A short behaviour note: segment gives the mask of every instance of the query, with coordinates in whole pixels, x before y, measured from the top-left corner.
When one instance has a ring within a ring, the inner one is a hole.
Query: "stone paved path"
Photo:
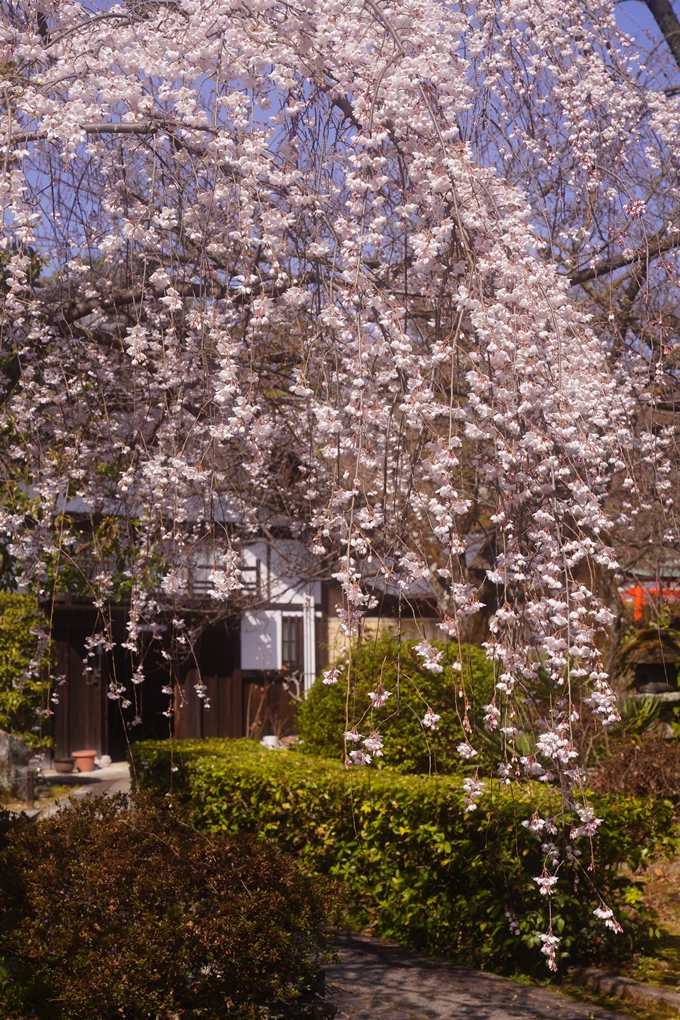
[[[56,803],[52,802],[49,806],[35,812],[40,818],[49,817],[60,809],[63,805],[68,803],[70,797],[79,800],[89,795],[100,796],[106,794],[110,795],[121,792],[130,793],[130,768],[128,762],[121,762],[87,773],[82,773],[59,774],[50,769],[44,770],[44,778],[49,785],[66,786],[70,788],[69,795],[60,797]]]
[[[523,985],[448,961],[422,955],[377,939],[342,931],[336,934],[335,945],[342,962],[326,965],[326,997],[338,1006],[337,1020],[592,1020],[624,1020],[623,1015],[581,1004],[552,991]]]

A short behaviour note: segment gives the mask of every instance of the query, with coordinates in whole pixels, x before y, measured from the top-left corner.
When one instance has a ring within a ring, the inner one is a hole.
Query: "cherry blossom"
[[[537,877],[533,879],[538,885],[541,895],[552,895],[553,888],[557,883],[557,877],[548,875],[546,876]]]
[[[383,743],[383,739],[380,734],[373,730],[366,739],[363,740],[364,745],[373,757],[382,757],[383,753],[382,749]]]
[[[468,720],[462,645],[473,635],[494,665],[497,685],[484,722],[501,742],[496,774],[504,784],[533,778],[558,787],[574,840],[591,837],[598,825],[583,796],[574,695],[605,728],[619,719],[606,665],[623,551],[644,532],[653,550],[680,548],[674,493],[675,431],[664,407],[674,407],[678,356],[667,322],[677,313],[679,103],[667,75],[677,72],[663,46],[649,51],[618,29],[612,2],[478,3],[461,8],[429,0],[305,4],[304,10],[276,3],[185,0],[170,4],[47,2],[3,6],[0,206],[2,213],[3,474],[0,529],[19,584],[44,605],[67,590],[90,601],[100,615],[96,627],[112,645],[112,606],[126,605],[129,677],[144,677],[144,633],[152,633],[172,669],[192,656],[197,637],[190,620],[200,586],[212,623],[265,604],[246,578],[248,545],[266,535],[297,542],[299,580],[337,582],[342,597],[335,611],[348,642],[346,668],[331,664],[322,681],[352,685],[352,651],[381,592],[393,593],[403,617],[415,594],[430,601],[451,651],[462,720]],[[426,669],[438,676],[448,658],[423,636],[417,649]],[[373,719],[392,695],[377,678],[367,711]],[[549,966],[556,965],[558,937],[541,935]],[[126,704],[132,688],[115,679],[108,697]],[[477,755],[468,730],[457,751],[467,762]],[[347,718],[345,739],[359,743],[359,719]],[[368,766],[372,754],[355,748],[348,762]],[[433,731],[441,719],[426,705],[423,726]],[[515,752],[521,725],[530,753]]]
[[[444,668],[442,664],[443,652],[436,650],[427,640],[423,640],[416,646],[415,650],[418,655],[424,659],[424,667],[431,672],[438,673],[442,673]]]
[[[441,719],[440,715],[436,713],[428,706],[422,721],[423,726],[435,732],[439,727],[438,725]]]
[[[613,911],[605,906],[596,908],[593,912],[595,916],[604,921],[606,926],[616,933],[622,933],[623,930],[621,926],[614,917]]]
[[[357,743],[363,739],[362,735],[358,732],[355,727],[345,733],[344,736],[346,741]]]
[[[374,708],[381,708],[385,706],[389,697],[391,697],[392,692],[388,691],[379,683],[375,691],[368,692],[368,696],[371,701]]]
[[[463,742],[457,746],[457,752],[463,759],[468,760],[478,755],[478,753],[469,742]]]
[[[333,685],[338,683],[340,672],[339,666],[334,666],[322,673],[322,682],[326,685]]]
[[[468,777],[463,781],[463,786],[465,797],[464,804],[466,812],[471,812],[477,809],[477,802],[484,792],[485,788],[485,783],[477,778],[472,778]]]
[[[351,764],[359,766],[366,766],[370,764],[372,759],[371,755],[359,749],[357,750],[353,750],[349,752],[349,757]]]
[[[548,966],[551,971],[557,971],[558,968],[557,963],[556,951],[561,939],[554,935],[552,930],[539,936],[542,944],[541,951],[548,959]]]

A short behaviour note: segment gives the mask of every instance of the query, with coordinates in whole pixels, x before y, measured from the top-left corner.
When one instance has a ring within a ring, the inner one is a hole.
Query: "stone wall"
[[[10,797],[26,801],[29,771],[28,767],[30,752],[26,744],[20,739],[0,730],[0,793]]]

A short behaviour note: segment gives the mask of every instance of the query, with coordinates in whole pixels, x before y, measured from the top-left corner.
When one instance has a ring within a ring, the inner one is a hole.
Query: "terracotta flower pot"
[[[78,751],[74,751],[71,756],[75,759],[76,767],[79,772],[89,772],[94,770],[95,764],[95,758],[97,754],[97,750],[82,750]]]
[[[65,774],[73,771],[75,763],[73,758],[66,758],[62,759],[54,759],[53,765],[56,772]]]

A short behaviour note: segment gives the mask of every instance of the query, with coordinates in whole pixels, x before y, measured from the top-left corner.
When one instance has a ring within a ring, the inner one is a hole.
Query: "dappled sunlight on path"
[[[460,1020],[564,1020],[623,1020],[622,1015],[573,1001],[555,992],[521,984],[448,961],[419,954],[374,938],[343,931],[336,934],[335,945],[340,956],[340,962],[326,966],[327,996],[338,1005],[337,1020]]]

